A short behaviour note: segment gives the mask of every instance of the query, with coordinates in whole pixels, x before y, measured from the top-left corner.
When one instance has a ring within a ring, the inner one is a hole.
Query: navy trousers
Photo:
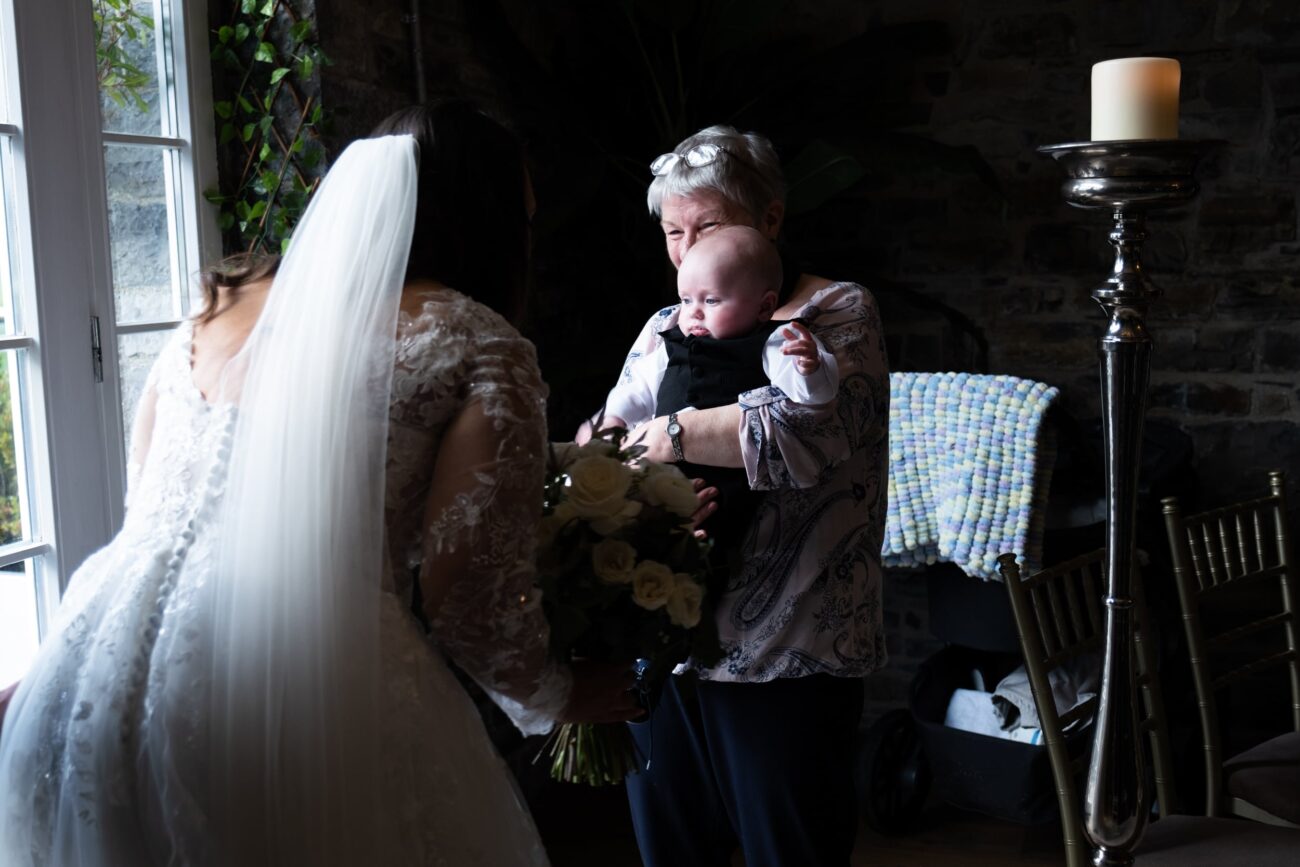
[[[858,823],[851,758],[865,690],[861,678],[839,678],[824,674],[752,684],[713,683],[688,675],[668,677],[647,722],[629,724],[643,763],[648,759],[651,767],[627,778],[627,788],[638,845],[646,867],[727,867],[738,844],[743,851],[747,867],[847,867]]]

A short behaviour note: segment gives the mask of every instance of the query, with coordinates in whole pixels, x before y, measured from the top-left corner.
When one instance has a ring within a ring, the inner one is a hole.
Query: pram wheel
[[[931,781],[930,770],[912,713],[905,709],[896,709],[885,714],[868,729],[860,746],[858,761],[858,791],[867,824],[874,830],[884,835],[900,835],[910,830],[919,814],[929,792]]]

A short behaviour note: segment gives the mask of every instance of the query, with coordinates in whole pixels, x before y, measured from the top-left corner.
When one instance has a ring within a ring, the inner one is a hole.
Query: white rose
[[[602,456],[589,456],[577,459],[568,469],[569,483],[565,492],[565,500],[573,509],[576,516],[586,519],[610,518],[625,511],[627,496],[632,480],[631,470],[616,459]]]
[[[607,517],[589,519],[589,523],[593,530],[602,535],[608,536],[613,534],[629,523],[640,513],[642,506],[640,502],[624,499],[620,511]]]
[[[652,610],[663,607],[667,602],[672,592],[675,580],[671,569],[662,563],[647,560],[638,563],[633,572],[632,580],[634,601],[642,608]]]
[[[636,552],[632,545],[620,540],[604,539],[594,545],[591,554],[593,570],[598,578],[608,583],[619,584],[631,582],[636,559]]]
[[[651,464],[647,468],[647,473],[640,486],[641,494],[650,505],[663,506],[671,512],[682,517],[690,517],[699,507],[698,500],[692,483],[676,466]]]
[[[602,441],[593,440],[580,446],[574,442],[552,442],[549,447],[554,458],[554,465],[562,471],[566,471],[575,462],[585,457],[606,456],[611,456],[617,452],[612,445]]]
[[[670,620],[677,625],[693,629],[700,622],[704,588],[689,575],[684,573],[677,573],[674,577],[674,584],[666,605]]]

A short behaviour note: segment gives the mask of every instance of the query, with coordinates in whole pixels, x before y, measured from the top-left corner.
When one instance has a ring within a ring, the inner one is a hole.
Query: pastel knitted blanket
[[[996,557],[1012,551],[1027,572],[1040,569],[1043,519],[1055,452],[1053,438],[1043,418],[1060,391],[1043,383],[1004,375],[902,372],[890,374],[891,387],[888,498],[883,561],[887,567],[921,566],[941,560],[954,563],[969,575],[998,580]]]

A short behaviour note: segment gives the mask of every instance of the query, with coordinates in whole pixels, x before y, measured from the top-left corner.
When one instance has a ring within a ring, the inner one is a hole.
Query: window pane
[[[31,537],[27,498],[27,472],[23,437],[23,419],[22,380],[20,366],[25,350],[7,350],[0,354],[0,545]]]
[[[14,187],[13,181],[12,138],[0,134],[0,335],[13,335],[21,328],[21,323],[17,322],[14,301],[14,255],[13,216],[15,212]]]
[[[99,87],[103,130],[112,132],[153,135],[162,135],[162,92],[159,85],[167,76],[159,76],[158,24],[154,0],[90,0],[94,15],[96,35],[96,67]]]
[[[25,560],[0,569],[0,688],[4,688],[22,677],[34,657],[38,642],[36,583],[32,560]]]
[[[8,19],[4,16],[0,16],[0,122],[17,123],[17,118],[11,117],[9,107],[9,90],[7,76],[7,53],[9,49],[10,34],[4,31]]]
[[[105,158],[116,313],[118,323],[176,318],[180,315],[175,276],[178,267],[173,236],[176,227],[171,168],[173,161],[170,148],[110,144],[105,146]]]
[[[148,374],[157,356],[171,335],[171,330],[134,333],[122,335],[118,338],[119,362],[124,428],[127,438],[126,449],[130,449],[130,438],[136,410]]]

